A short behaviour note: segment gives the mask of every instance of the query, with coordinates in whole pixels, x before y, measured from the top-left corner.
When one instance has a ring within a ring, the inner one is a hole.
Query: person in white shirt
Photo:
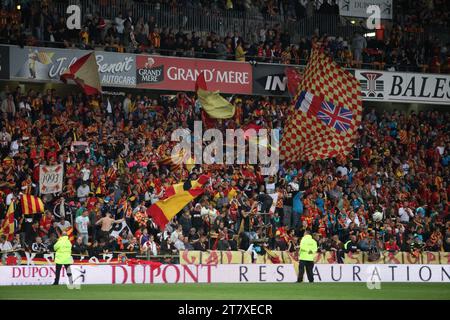
[[[152,235],[151,234],[149,240],[144,243],[143,247],[142,247],[144,251],[149,253],[149,254],[154,256],[158,255],[158,251],[156,242],[154,240],[154,236]]]
[[[178,225],[177,229],[172,233],[170,237],[170,241],[173,243],[175,243],[177,239],[178,239],[181,234],[182,236],[182,226],[180,225]]]
[[[82,182],[84,183],[78,187],[77,190],[77,196],[81,202],[85,201],[90,192],[90,188],[88,184],[86,182]]]
[[[216,218],[218,214],[218,211],[214,208],[211,206],[203,206],[200,212],[201,217],[202,216],[209,216],[212,222],[213,221],[216,219]]]
[[[15,115],[16,111],[16,107],[14,101],[13,95],[11,94],[9,94],[7,98],[3,100],[0,108],[2,112],[7,114],[9,119],[11,120]]]
[[[176,241],[174,242],[174,246],[178,251],[185,250],[184,239],[183,235],[180,235]]]
[[[8,241],[6,235],[1,235],[0,238],[0,250],[2,262],[5,266],[8,253],[9,251],[13,250],[11,243]]]
[[[88,245],[88,228],[90,224],[90,221],[88,216],[89,212],[87,210],[83,211],[82,215],[78,216],[75,221],[75,225],[78,232],[78,237],[82,237],[84,245]]]
[[[0,146],[3,150],[4,147],[6,149],[11,142],[11,134],[7,132],[6,127],[3,127],[1,132],[0,133]]]
[[[89,180],[90,178],[90,176],[91,172],[88,166],[88,164],[85,164],[83,168],[80,170],[81,174],[82,181],[85,182]]]
[[[132,97],[131,94],[128,94],[124,100],[123,103],[123,110],[125,119],[128,119],[129,114],[131,105],[132,104],[131,97]]]
[[[124,21],[126,21],[122,18],[122,14],[120,12],[119,14],[116,18],[115,16],[114,22],[116,26],[117,33],[120,35],[123,35],[124,29]]]
[[[20,145],[19,140],[15,140],[13,141],[12,142],[10,148],[10,154],[13,158],[18,152],[19,148]]]
[[[266,193],[269,194],[274,193],[276,189],[275,184],[275,180],[273,176],[271,176],[266,179],[265,189],[266,187]]]
[[[31,107],[30,103],[26,99],[22,99],[22,100],[19,104],[19,109],[20,111],[24,110],[28,113],[31,112]]]
[[[409,223],[410,219],[414,217],[414,213],[411,208],[409,208],[407,203],[406,202],[399,208],[398,213],[398,215],[401,223]]]
[[[350,213],[350,214],[347,218],[345,224],[347,228],[353,221],[358,227],[360,224],[359,217],[354,213]]]
[[[402,166],[403,173],[404,175],[408,174],[410,167],[407,161],[405,161]]]
[[[57,223],[56,224],[56,225],[60,230],[64,232],[65,231],[70,227],[71,227],[71,223],[69,221],[65,220],[65,217],[61,217],[59,222]]]

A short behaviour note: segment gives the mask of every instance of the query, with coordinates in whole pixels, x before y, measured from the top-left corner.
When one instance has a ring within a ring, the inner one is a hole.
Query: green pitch
[[[292,300],[303,299],[348,299],[352,300],[359,299],[415,299],[450,300],[450,284],[440,283],[381,283],[381,289],[369,290],[365,283],[319,283],[311,284],[307,283],[299,284],[287,284],[168,284],[138,285],[82,285],[80,290],[70,290],[65,286],[0,286],[0,299],[109,299],[192,299],[196,300],[203,299],[243,300],[248,299],[262,300],[267,299],[288,299]]]

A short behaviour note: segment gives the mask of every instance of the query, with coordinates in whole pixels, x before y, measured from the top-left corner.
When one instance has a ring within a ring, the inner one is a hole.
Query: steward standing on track
[[[307,277],[310,283],[314,282],[313,272],[314,262],[314,258],[317,252],[318,247],[317,246],[317,242],[311,237],[311,232],[308,228],[305,232],[303,237],[300,243],[299,258],[299,267],[298,282],[302,283],[305,269],[306,268]]]
[[[64,266],[66,270],[67,276],[68,276],[70,285],[74,284],[73,283],[72,275],[70,267],[73,263],[72,252],[72,245],[65,231],[63,231],[61,236],[58,240],[54,245],[55,256],[56,270],[56,276],[53,285],[58,285],[61,271],[62,267]]]

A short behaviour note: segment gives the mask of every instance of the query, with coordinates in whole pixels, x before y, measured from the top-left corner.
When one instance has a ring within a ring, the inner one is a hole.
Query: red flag
[[[66,84],[68,79],[71,79],[77,83],[77,85],[81,87],[86,95],[92,95],[101,94],[101,84],[98,69],[94,52],[92,52],[80,58],[65,71],[59,78]]]
[[[203,71],[202,74],[201,72],[197,78],[195,85],[195,90],[197,93],[198,89],[207,90],[206,80],[205,79]]]
[[[203,123],[207,129],[213,128],[217,126],[216,125],[217,121],[209,116],[204,110],[201,110],[201,115]]]
[[[285,73],[287,77],[287,84],[288,90],[291,96],[294,97],[296,96],[298,92],[297,91],[299,87],[300,83],[302,79],[302,75],[300,71],[297,68],[289,67],[285,69]]]
[[[322,52],[316,49],[313,52],[306,68],[285,127],[281,138],[280,151],[280,158],[288,162],[295,162],[299,160],[316,160],[348,155],[352,148],[356,135],[357,128],[360,124],[362,115],[362,104],[360,84],[356,78],[347,71],[341,68]]]
[[[216,120],[212,118],[202,109],[201,112],[201,116],[203,123],[206,127],[207,129],[212,128],[214,128],[217,122]],[[205,79],[204,74],[202,71],[197,78],[195,85],[195,90],[198,94],[198,89],[207,90],[206,80]]]

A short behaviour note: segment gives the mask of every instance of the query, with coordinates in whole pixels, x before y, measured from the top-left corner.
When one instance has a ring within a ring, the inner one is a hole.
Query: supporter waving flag
[[[94,95],[102,93],[100,79],[94,51],[80,58],[73,64],[61,75],[60,79],[65,83],[66,83],[68,79],[71,79],[77,83],[77,85],[81,87],[86,95]]]
[[[171,189],[169,187],[171,195],[165,199],[157,202],[150,206],[147,210],[147,215],[151,217],[161,230],[164,230],[166,224],[191,201],[193,200],[204,192],[204,186],[208,181],[211,175],[201,175],[197,180],[184,182],[182,188],[180,183],[175,185]]]
[[[281,140],[280,151],[280,157],[288,162],[294,162],[300,160],[316,160],[346,156],[351,151],[356,135],[356,131],[361,122],[362,108],[361,90],[358,80],[351,74],[337,65],[332,59],[318,49],[314,49],[301,81]]]
[[[235,113],[235,106],[226,99],[221,96],[218,91],[208,91],[207,88],[205,78],[202,72],[198,77],[195,85],[195,89],[202,107],[203,111],[206,112],[207,116],[213,119],[229,119],[233,117]]]

